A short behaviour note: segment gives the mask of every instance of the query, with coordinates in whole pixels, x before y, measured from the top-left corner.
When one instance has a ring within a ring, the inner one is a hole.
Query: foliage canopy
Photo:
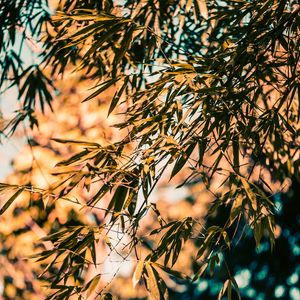
[[[79,298],[98,295],[100,299],[112,299],[105,286],[101,291],[95,291],[100,279],[100,273],[85,283],[85,272],[89,264],[97,264],[96,243],[102,238],[113,253],[118,247],[111,243],[111,233],[116,230],[129,241],[124,249],[123,260],[135,254],[137,263],[133,278],[135,285],[142,279],[153,299],[167,299],[168,290],[164,280],[165,273],[175,280],[196,280],[206,272],[213,276],[215,267],[224,259],[223,253],[233,247],[248,228],[252,229],[257,248],[265,234],[269,237],[272,246],[275,242],[274,205],[270,197],[273,193],[272,182],[283,184],[286,178],[294,177],[300,181],[299,134],[299,79],[300,7],[297,1],[260,1],[176,0],[126,1],[60,0],[54,11],[44,0],[4,0],[0,5],[1,89],[18,88],[21,108],[3,130],[4,135],[12,135],[24,119],[31,128],[38,127],[37,112],[50,113],[53,98],[59,94],[56,84],[72,71],[81,75],[79,79],[94,85],[84,101],[95,101],[106,91],[113,91],[107,115],[118,114],[119,121],[113,126],[121,132],[122,138],[104,145],[94,141],[82,141],[55,137],[54,142],[68,145],[77,151],[72,156],[57,163],[53,171],[58,180],[48,190],[32,186],[30,182],[23,185],[0,184],[1,191],[11,191],[11,196],[4,201],[0,211],[1,215],[24,193],[37,193],[43,201],[64,199],[78,203],[85,209],[98,210],[103,213],[96,223],[67,227],[44,238],[55,246],[38,253],[38,261],[50,261],[44,272],[54,292],[47,299],[68,299],[73,295]],[[221,227],[214,224],[208,227],[197,219],[189,216],[179,220],[166,220],[150,197],[160,180],[167,179],[178,184],[178,188],[193,186],[202,183],[214,198],[208,216],[224,206],[230,209],[226,221]],[[197,249],[194,259],[194,274],[185,275],[173,269],[184,246],[189,241],[194,241]],[[228,268],[227,278],[219,294],[220,300],[226,292],[229,300],[233,292],[239,295],[237,283]],[[144,218],[150,212],[155,215],[156,227],[140,235],[139,229]],[[39,63],[32,65],[27,62],[22,52],[26,43],[33,50]],[[83,189],[94,192],[86,201],[72,197],[73,190]],[[140,247],[148,254],[140,257]],[[59,266],[56,271],[49,271],[55,265]]]

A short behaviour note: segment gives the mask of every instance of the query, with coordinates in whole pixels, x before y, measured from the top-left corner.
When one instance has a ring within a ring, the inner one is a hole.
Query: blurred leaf
[[[100,299],[101,300],[115,300],[115,296],[114,298],[110,293],[106,293],[102,295]]]

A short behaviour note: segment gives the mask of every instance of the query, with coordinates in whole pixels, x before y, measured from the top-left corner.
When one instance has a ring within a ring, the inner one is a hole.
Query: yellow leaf
[[[145,164],[143,168],[144,173],[147,174],[148,174],[150,169],[149,170],[149,165],[147,164]]]
[[[233,43],[231,39],[227,39],[222,45],[225,52],[225,50],[232,47],[235,43],[234,42]]]
[[[147,282],[147,286],[149,290],[151,296],[156,300],[160,300],[160,293],[157,281],[155,275],[151,266],[147,261],[145,264],[145,265],[148,275],[147,279],[146,277]]]
[[[133,280],[133,287],[135,287],[139,281],[142,275],[142,274],[144,267],[144,261],[140,260],[137,264],[135,271],[133,275],[132,282]]]
[[[218,300],[221,300],[223,295],[225,294],[225,292],[230,284],[230,280],[228,278],[223,285],[222,289],[220,291],[218,296]]]
[[[107,245],[111,250],[112,248],[112,246],[110,241],[107,235],[103,234],[104,240]]]
[[[252,190],[251,190],[250,186],[248,182],[245,178],[241,177],[241,181],[244,187],[246,193],[248,197],[252,204],[254,210],[255,208],[256,210],[256,197]]]
[[[241,212],[243,201],[243,197],[242,195],[238,195],[235,200],[234,200],[231,208],[230,217],[230,225],[234,222],[237,217]]]
[[[2,215],[9,207],[17,198],[24,190],[24,188],[20,188],[22,189],[17,190],[17,192],[12,195],[8,200],[2,207],[0,210],[0,215]]]
[[[131,190],[125,203],[124,202],[124,207],[123,207],[124,209],[128,208],[129,204],[130,205],[134,198],[136,194],[137,193],[133,190]],[[145,172],[145,169],[144,170]]]
[[[89,298],[89,297],[93,292],[96,288],[100,280],[101,276],[101,274],[99,274],[95,276],[87,285],[87,298]]]

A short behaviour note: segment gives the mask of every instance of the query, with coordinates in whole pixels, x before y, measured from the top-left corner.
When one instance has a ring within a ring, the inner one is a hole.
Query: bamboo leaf
[[[116,78],[111,79],[99,85],[99,88],[93,93],[82,101],[83,102],[89,101],[90,100],[94,98],[99,95],[113,85],[120,79],[120,77],[116,77]]]
[[[155,263],[152,264],[154,265],[161,269],[170,275],[171,275],[177,278],[182,279],[188,279],[188,277],[182,273],[178,271],[172,269],[168,267],[155,262]]]
[[[141,261],[138,261],[135,271],[133,275],[132,281],[133,283],[133,287],[135,287],[141,278],[144,268],[144,261],[140,260]]]
[[[120,213],[122,209],[126,199],[128,192],[129,189],[127,187],[123,186],[119,186],[116,190],[107,208],[108,211],[113,210],[118,213],[119,211]]]
[[[248,182],[245,178],[241,177],[241,181],[244,187],[246,193],[249,199],[253,205],[253,206],[255,210],[256,204],[256,197],[252,190],[251,189],[251,188]]]
[[[222,232],[223,238],[228,248],[230,249],[230,245],[231,243],[227,232],[225,231]]]
[[[52,140],[59,143],[66,144],[71,144],[83,146],[90,147],[100,147],[100,144],[92,142],[81,141],[77,140],[60,139],[58,138],[54,138],[50,139]]]
[[[130,203],[131,205],[133,201],[136,196],[136,192],[133,190],[132,189],[129,193],[129,194],[124,204],[124,207],[122,208],[127,209],[130,205]]]
[[[149,262],[145,262],[145,265],[147,272],[148,275],[146,279],[147,285],[147,286],[152,297],[156,300],[160,300],[160,293],[158,285],[158,281],[153,271],[152,267]]]
[[[224,295],[229,285],[231,286],[231,283],[229,279],[228,279],[224,282],[223,286],[218,295],[218,300],[221,300],[223,295]]]
[[[129,81],[129,76],[126,76],[123,83],[121,87],[116,93],[114,97],[111,102],[108,113],[108,117],[111,114],[117,105],[125,89],[126,88]]]
[[[12,195],[1,208],[0,211],[0,215],[2,215],[11,205],[18,197],[24,190],[24,188],[20,188],[22,189],[17,190],[17,192]]]
[[[243,196],[241,195],[237,195],[232,205],[230,215],[230,224],[228,225],[231,225],[235,220],[241,212],[242,208],[243,200]]]
[[[97,275],[87,283],[84,289],[84,291],[87,291],[87,298],[89,298],[95,290],[101,278],[101,274],[99,274]]]
[[[208,266],[208,262],[207,262],[202,265],[194,276],[193,281],[195,281],[199,279],[204,273],[206,270]]]
[[[186,151],[184,151],[184,152],[177,160],[174,166],[172,171],[170,179],[171,178],[173,178],[183,167],[186,163],[193,151],[197,143],[195,141],[188,146],[186,147]]]
[[[106,234],[103,234],[104,240],[106,244],[109,248],[111,251],[112,249],[112,245],[109,238]]]

